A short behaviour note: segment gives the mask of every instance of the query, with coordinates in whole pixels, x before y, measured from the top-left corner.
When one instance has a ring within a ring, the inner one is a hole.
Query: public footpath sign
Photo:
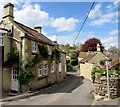
[[[105,62],[107,74],[107,81],[108,93],[108,99],[110,99],[110,88],[109,75],[108,67],[111,63],[107,61]]]

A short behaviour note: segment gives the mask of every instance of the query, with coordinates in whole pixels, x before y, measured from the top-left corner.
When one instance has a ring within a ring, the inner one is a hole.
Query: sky
[[[87,39],[92,38],[96,38],[100,39],[103,45],[107,49],[111,46],[116,46],[118,47],[118,21],[118,3],[116,2],[96,2],[91,12],[90,13],[88,18],[80,34],[75,42],[74,41],[87,14],[92,4],[92,2],[27,2],[27,0],[23,6],[22,5],[24,3],[19,0],[1,0],[0,5],[0,20],[2,20],[3,14],[4,9],[3,8],[4,4],[10,2],[14,4],[14,14],[15,20],[24,24],[32,28],[36,26],[41,26],[42,28],[42,33],[49,38],[54,41],[57,40],[58,43],[63,44],[69,44],[71,45],[81,43],[83,44]],[[20,10],[21,5],[22,6],[22,7]],[[24,0],[22,0],[22,1],[26,1]]]

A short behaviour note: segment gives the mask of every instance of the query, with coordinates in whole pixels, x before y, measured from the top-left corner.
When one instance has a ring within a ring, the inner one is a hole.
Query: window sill
[[[51,72],[51,74],[55,74],[55,70],[54,72]]]
[[[47,76],[38,76],[38,80],[49,77]]]
[[[36,53],[35,51],[33,52],[32,50],[32,54],[38,54],[36,50]]]

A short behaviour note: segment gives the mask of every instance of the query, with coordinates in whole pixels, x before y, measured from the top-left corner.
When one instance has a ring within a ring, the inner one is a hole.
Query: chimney
[[[4,8],[4,15],[3,20],[4,22],[11,21],[14,19],[13,15],[13,11],[14,5],[10,3],[9,3],[5,5]]]
[[[33,28],[39,33],[41,33],[42,27],[41,26],[37,26]]]
[[[98,44],[97,42],[97,52],[100,52],[101,51],[100,46],[99,42]]]

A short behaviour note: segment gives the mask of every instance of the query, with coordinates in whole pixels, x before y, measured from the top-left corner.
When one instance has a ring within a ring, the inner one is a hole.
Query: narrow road
[[[91,105],[93,103],[93,99],[91,93],[90,95],[90,91],[94,90],[93,89],[93,86],[91,82],[91,81],[88,80],[83,78],[83,77],[72,74],[68,74],[67,80],[66,78],[64,81],[53,87],[34,96],[28,98],[22,99],[16,101],[8,102],[4,103],[4,105]]]

